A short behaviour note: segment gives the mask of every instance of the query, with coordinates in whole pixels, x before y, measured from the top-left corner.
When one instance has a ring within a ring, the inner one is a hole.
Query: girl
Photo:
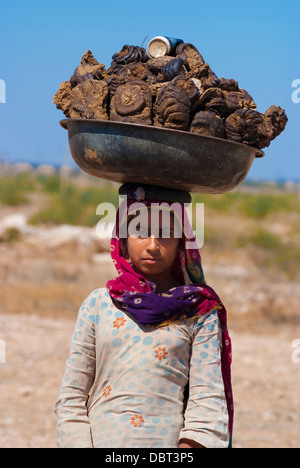
[[[106,288],[97,289],[89,295],[80,308],[59,400],[56,405],[58,447],[201,448],[230,447],[233,418],[233,406],[230,375],[231,353],[230,339],[227,330],[225,309],[215,292],[205,284],[198,248],[187,248],[192,232],[181,197],[174,203],[174,191],[156,189],[155,193],[162,191],[163,211],[148,189],[132,185],[125,185],[126,199],[119,208],[111,245],[111,256],[119,275],[107,283]],[[138,199],[139,211],[135,208]]]

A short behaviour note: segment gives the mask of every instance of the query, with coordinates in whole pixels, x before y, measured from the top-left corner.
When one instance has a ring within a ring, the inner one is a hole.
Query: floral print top
[[[141,327],[128,315],[121,311],[114,305],[106,288],[96,290],[89,295],[80,308],[61,390],[55,409],[57,417],[57,447],[68,448],[76,447],[115,448],[177,448],[181,438],[193,440],[206,447],[229,447],[228,414],[221,368],[221,332],[217,311],[212,311],[205,315],[159,327]],[[185,409],[184,390],[189,382],[189,398]]]

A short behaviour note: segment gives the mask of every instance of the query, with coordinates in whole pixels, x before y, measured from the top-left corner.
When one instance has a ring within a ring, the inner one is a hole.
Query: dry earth
[[[35,237],[29,235],[13,243],[0,243],[0,339],[6,344],[6,363],[0,365],[0,447],[50,448],[56,446],[54,405],[57,398],[78,308],[87,294],[94,289],[103,285],[114,273],[105,245],[101,245],[85,234],[69,243],[52,234],[48,228],[46,237],[44,232]],[[234,447],[280,447],[295,448],[300,446],[300,364],[292,361],[292,342],[300,337],[298,305],[300,297],[299,280],[293,281],[268,271],[260,271],[251,252],[217,254],[211,249],[204,247],[203,256],[207,280],[219,293],[227,307],[233,345],[233,384],[235,399],[235,418]]]

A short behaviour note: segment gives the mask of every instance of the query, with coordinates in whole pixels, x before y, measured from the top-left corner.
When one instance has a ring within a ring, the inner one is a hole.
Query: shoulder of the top
[[[218,312],[217,309],[213,309],[204,314],[200,314],[195,322],[195,327],[197,330],[202,329],[213,323],[216,324],[219,322]]]
[[[84,318],[88,317],[92,322],[99,323],[99,318],[101,314],[102,316],[102,311],[107,309],[111,304],[111,299],[108,291],[106,287],[96,289],[89,294],[83,302],[80,309],[80,316]]]
[[[108,291],[107,288],[103,287],[104,288],[98,288],[94,290],[87,296],[83,302],[82,307],[87,306],[91,308],[95,307],[97,303],[105,300],[109,300],[110,296]]]
[[[105,299],[110,297],[108,290],[106,287],[101,287],[103,288],[98,288],[94,290],[90,293],[88,297],[89,299],[93,298],[101,300]]]

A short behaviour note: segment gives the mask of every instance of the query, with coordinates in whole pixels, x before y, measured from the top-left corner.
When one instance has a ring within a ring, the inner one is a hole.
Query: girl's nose
[[[150,251],[157,251],[159,248],[159,242],[157,238],[153,235],[151,235],[148,239],[147,245],[147,249]]]

